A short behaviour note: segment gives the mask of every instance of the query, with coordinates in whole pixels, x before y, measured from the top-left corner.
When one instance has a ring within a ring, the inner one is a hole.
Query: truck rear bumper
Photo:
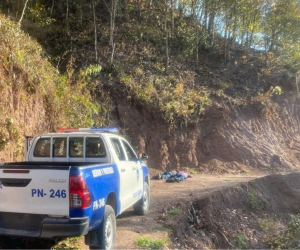
[[[40,226],[34,230],[31,228],[23,228],[25,227],[20,228],[15,225],[13,227],[8,225],[4,225],[0,223],[0,235],[8,236],[21,237],[32,237],[45,238],[66,237],[79,236],[84,235],[88,233],[89,225],[89,217],[77,218],[61,218],[45,217],[40,224]]]
[[[40,237],[43,238],[65,237],[77,236],[81,236],[86,234],[88,233],[89,225],[89,220],[88,216],[83,218],[68,218],[70,219],[64,218],[47,218],[44,222],[42,226],[42,229]]]

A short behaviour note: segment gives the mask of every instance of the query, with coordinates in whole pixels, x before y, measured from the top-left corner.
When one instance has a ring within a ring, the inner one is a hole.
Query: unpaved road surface
[[[166,183],[165,180],[151,180],[150,186],[151,190],[151,205],[149,213],[147,216],[136,216],[133,212],[133,210],[129,210],[122,214],[117,220],[117,238],[115,246],[116,249],[137,249],[136,240],[140,237],[148,236],[154,239],[164,239],[168,237],[168,231],[163,229],[163,221],[160,221],[159,217],[169,209],[169,210],[179,202],[188,202],[193,199],[201,197],[211,192],[222,188],[236,185],[241,182],[246,182],[261,176],[224,176],[194,175],[195,176],[180,183]]]

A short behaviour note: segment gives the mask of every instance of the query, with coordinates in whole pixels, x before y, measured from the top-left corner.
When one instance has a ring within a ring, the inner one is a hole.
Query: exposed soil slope
[[[168,222],[174,228],[174,240],[180,247],[203,248],[270,248],[268,247],[290,248],[297,247],[297,240],[299,236],[299,217],[291,217],[291,215],[297,216],[300,211],[300,188],[299,184],[300,178],[300,173],[294,173],[287,175],[271,175],[232,187],[226,188],[212,193],[203,198],[195,199],[192,205],[184,205],[178,206],[186,213]]]
[[[248,171],[247,169],[258,169],[269,172],[286,171],[298,169],[300,156],[299,119],[300,112],[299,108],[300,100],[295,94],[285,93],[280,96],[273,98],[262,103],[253,101],[246,106],[238,102],[222,101],[210,108],[204,117],[196,123],[174,129],[170,127],[162,121],[155,119],[145,107],[133,108],[127,100],[120,98],[116,101],[118,112],[122,126],[128,128],[127,135],[137,145],[149,154],[148,166],[158,169],[170,169],[184,167],[195,168],[208,173],[234,173]]]

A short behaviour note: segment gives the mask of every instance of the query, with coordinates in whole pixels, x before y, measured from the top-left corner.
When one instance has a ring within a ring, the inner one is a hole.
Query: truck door
[[[117,166],[119,170],[120,178],[120,195],[121,207],[121,211],[123,211],[128,208],[132,204],[133,200],[133,187],[132,183],[133,179],[133,172],[130,166],[126,160],[125,153],[122,146],[120,141],[119,138],[115,138],[113,136],[110,140],[111,144],[112,144]]]
[[[137,156],[129,144],[124,140],[122,140],[122,143],[124,147],[125,153],[127,157],[127,163],[129,167],[129,171],[132,171],[133,175],[132,185],[133,191],[133,200],[139,200],[142,195],[143,187],[143,179],[144,179],[143,175],[142,168],[139,161]]]

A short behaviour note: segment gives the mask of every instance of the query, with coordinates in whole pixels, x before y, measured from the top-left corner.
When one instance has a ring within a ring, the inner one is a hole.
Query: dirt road
[[[116,249],[137,249],[136,241],[138,238],[148,236],[154,239],[168,239],[168,230],[163,227],[163,221],[160,221],[160,216],[168,210],[172,209],[172,206],[175,206],[178,201],[188,202],[194,198],[198,198],[215,190],[225,187],[233,186],[241,182],[245,182],[260,177],[258,176],[216,176],[194,175],[194,178],[188,179],[180,183],[167,183],[163,180],[152,180],[150,185],[151,189],[151,205],[149,215],[141,217],[134,215],[133,210],[128,210],[117,219],[117,240],[115,246]]]

